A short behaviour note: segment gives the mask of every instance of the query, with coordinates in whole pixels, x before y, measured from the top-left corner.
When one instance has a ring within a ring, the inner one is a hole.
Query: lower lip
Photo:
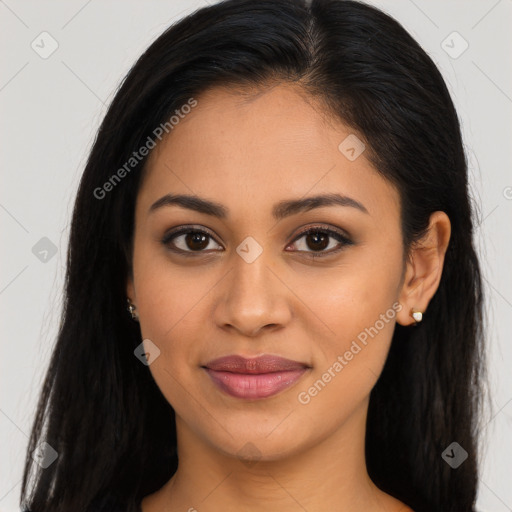
[[[212,380],[221,390],[234,397],[246,399],[258,399],[270,397],[278,393],[291,386],[300,379],[303,374],[307,371],[307,368],[262,374],[245,374],[222,371],[217,371],[205,368]]]

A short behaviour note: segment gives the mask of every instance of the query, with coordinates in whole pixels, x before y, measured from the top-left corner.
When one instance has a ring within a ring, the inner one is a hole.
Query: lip
[[[234,397],[246,399],[260,399],[272,396],[291,386],[300,379],[305,372],[310,368],[307,364],[273,355],[264,355],[253,358],[247,358],[237,355],[232,355],[219,358],[209,362],[203,367],[217,387],[226,393]]]

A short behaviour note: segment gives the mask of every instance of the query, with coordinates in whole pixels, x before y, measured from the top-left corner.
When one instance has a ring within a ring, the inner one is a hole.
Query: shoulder
[[[401,503],[401,505],[397,510],[397,512],[415,512],[414,510],[405,504],[403,503]]]

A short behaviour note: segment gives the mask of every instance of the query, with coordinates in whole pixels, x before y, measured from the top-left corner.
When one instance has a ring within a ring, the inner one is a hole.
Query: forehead
[[[399,197],[395,188],[376,171],[363,153],[353,161],[340,149],[340,144],[357,136],[353,129],[328,114],[322,104],[295,85],[282,84],[250,91],[226,88],[212,88],[196,98],[197,104],[189,113],[180,117],[179,121],[150,154],[147,164],[147,175],[142,185],[138,200],[146,205],[167,193],[183,193],[200,195],[224,203],[231,203],[235,211],[237,203],[247,213],[247,206],[270,209],[272,204],[279,200],[323,193],[338,193],[352,197],[364,204],[372,216],[381,217],[385,214],[399,214]]]

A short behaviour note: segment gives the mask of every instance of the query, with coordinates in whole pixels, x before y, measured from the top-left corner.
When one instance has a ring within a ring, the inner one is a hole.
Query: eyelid
[[[339,254],[341,252],[348,246],[354,245],[352,238],[346,231],[334,227],[315,224],[317,225],[310,225],[303,229],[296,235],[291,244],[295,244],[299,240],[309,233],[314,233],[318,232],[326,234],[328,237],[333,238],[338,242],[339,246],[333,249],[318,251],[293,251],[305,256],[307,258],[315,259],[326,258],[330,256]]]
[[[161,240],[161,241],[166,246],[171,240],[173,238],[180,235],[186,234],[190,232],[198,232],[203,233],[209,236],[219,245],[222,245],[216,240],[216,236],[209,229],[202,226],[194,225],[182,225],[171,229],[165,233]],[[187,252],[193,253],[193,251],[184,251]]]
[[[312,231],[325,232],[329,234],[335,234],[347,242],[351,242],[351,236],[345,231],[340,229],[325,225],[316,224],[314,225],[309,225],[303,229],[302,228],[299,232],[295,237],[293,241],[294,241],[301,237],[305,234],[307,234]]]

